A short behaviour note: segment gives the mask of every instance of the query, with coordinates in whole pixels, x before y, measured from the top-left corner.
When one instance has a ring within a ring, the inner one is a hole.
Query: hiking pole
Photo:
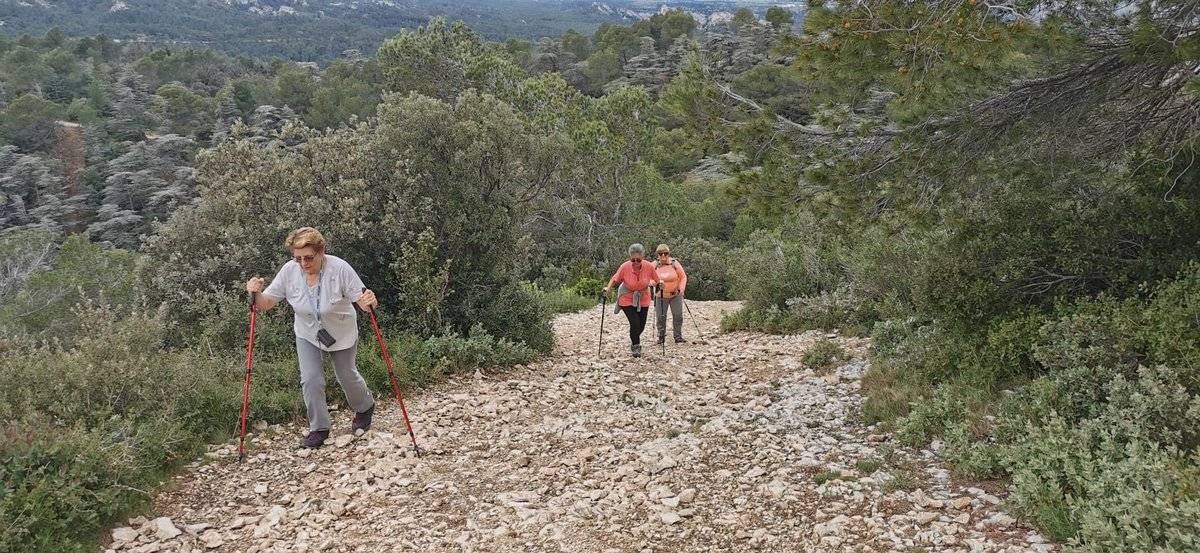
[[[657,285],[659,296],[659,300],[657,309],[663,311],[660,313],[656,311],[656,330],[657,328],[657,318],[665,318],[668,314],[665,310],[665,288],[661,283]],[[662,353],[665,358],[666,354],[666,345],[665,328],[664,333],[660,336],[662,347]]]
[[[599,359],[601,355],[603,340],[604,323],[606,312],[607,293],[601,292],[601,320],[599,336],[599,341],[597,355]]]
[[[243,390],[243,404],[241,412],[240,424],[239,463],[244,462],[245,452],[245,442],[249,395],[251,380],[251,374],[254,342],[256,326],[256,293],[252,292],[249,299],[250,321],[249,334],[247,348],[247,356],[245,376]]]
[[[697,331],[697,337],[703,340],[702,334],[694,316],[690,310],[690,306],[687,304],[686,299],[682,299],[683,303],[688,313],[688,317],[692,320]]]
[[[387,348],[386,343],[381,332],[373,305],[369,311],[374,332],[381,349],[393,391],[401,409],[405,424],[414,448],[415,454],[420,458],[421,451],[416,441],[415,437],[401,392],[396,378],[394,374],[393,366]],[[367,290],[365,287],[361,290],[365,293]]]

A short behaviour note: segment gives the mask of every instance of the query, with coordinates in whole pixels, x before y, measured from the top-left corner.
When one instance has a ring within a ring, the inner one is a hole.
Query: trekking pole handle
[[[249,306],[251,310],[255,309],[256,303],[257,292],[250,292],[249,297]]]
[[[375,314],[375,310],[373,305],[369,307],[369,312],[374,315]],[[368,290],[369,289],[365,286],[361,288],[361,292],[365,294]]]

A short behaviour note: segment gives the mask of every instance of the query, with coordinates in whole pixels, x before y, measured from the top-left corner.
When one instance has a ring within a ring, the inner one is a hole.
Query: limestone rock
[[[177,528],[169,517],[160,517],[151,521],[158,539],[163,540],[170,540],[182,534],[182,531]]]

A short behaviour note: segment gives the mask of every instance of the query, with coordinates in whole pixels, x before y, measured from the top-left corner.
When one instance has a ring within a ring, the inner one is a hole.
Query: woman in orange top
[[[658,283],[657,275],[654,265],[644,259],[645,249],[641,244],[635,243],[629,247],[628,252],[630,259],[622,264],[610,280],[603,292],[607,295],[614,285],[619,285],[617,307],[625,313],[630,325],[631,352],[634,357],[641,357],[640,337],[644,330],[653,293],[652,287]]]
[[[655,265],[657,276],[662,285],[660,298],[656,298],[657,304],[656,312],[657,332],[657,343],[661,344],[665,341],[666,331],[666,318],[668,306],[672,315],[673,336],[676,343],[687,343],[682,334],[684,292],[687,284],[687,275],[680,263],[671,257],[670,248],[665,244],[660,244],[656,249],[657,259]]]

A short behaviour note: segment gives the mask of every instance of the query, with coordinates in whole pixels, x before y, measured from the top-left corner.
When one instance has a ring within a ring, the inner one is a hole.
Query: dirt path
[[[692,302],[707,343],[668,347],[666,357],[648,344],[645,359],[629,359],[625,320],[610,315],[603,358],[595,356],[598,310],[558,318],[555,324],[559,344],[553,357],[512,372],[456,377],[408,400],[416,432],[428,454],[413,458],[398,410],[381,399],[374,430],[359,439],[347,434],[348,415],[335,414],[335,441],[314,453],[296,449],[302,428],[261,426],[246,464],[237,465],[233,445],[213,449],[211,463],[198,464],[157,500],[154,520],[135,519],[112,534],[120,551],[340,552],[359,551],[556,551],[589,552],[663,551],[1053,551],[1039,535],[1002,513],[1000,495],[952,483],[931,452],[896,449],[888,437],[858,423],[859,380],[867,366],[859,358],[826,375],[815,374],[799,362],[806,348],[823,335],[773,336],[740,333],[716,335],[721,314],[737,304]],[[838,337],[839,343],[862,358],[863,341]]]

